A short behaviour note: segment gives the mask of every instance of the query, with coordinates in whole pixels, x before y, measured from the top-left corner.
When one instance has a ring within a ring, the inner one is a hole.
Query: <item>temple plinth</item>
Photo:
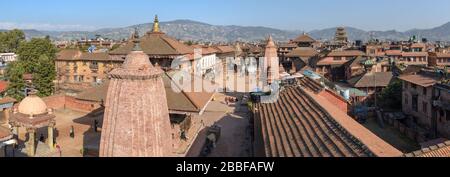
[[[140,47],[137,32],[135,32],[134,43],[134,49],[128,54],[122,67],[114,70],[109,74],[111,79],[106,99],[105,110],[100,146],[100,157],[157,157],[170,156],[173,152],[172,134],[165,90],[162,78],[163,71],[150,63],[148,55],[144,53]]]

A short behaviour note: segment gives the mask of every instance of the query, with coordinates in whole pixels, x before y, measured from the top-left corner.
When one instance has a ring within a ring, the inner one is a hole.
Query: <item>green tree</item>
[[[7,52],[11,52],[15,53],[18,50],[20,43],[24,41],[25,39],[25,35],[23,31],[16,29],[13,30],[4,32],[0,32],[0,52],[4,53]]]
[[[7,95],[12,97],[18,100],[22,100],[24,97],[24,90],[26,86],[25,82],[23,79],[23,74],[25,73],[25,69],[22,62],[16,61],[9,63],[8,67],[6,70],[6,77],[9,81],[10,83],[8,87],[7,94]]]
[[[37,72],[36,66],[41,55],[45,55],[49,59],[53,61],[56,57],[57,48],[53,45],[48,37],[44,38],[33,38],[31,41],[27,42],[21,42],[17,52],[20,62],[24,62],[25,72],[29,73],[33,73]]]
[[[55,80],[56,74],[55,68],[53,60],[49,59],[46,55],[41,55],[35,67],[36,70],[37,71],[33,73],[33,84],[38,92],[37,94],[42,97],[49,96],[54,93],[54,85],[53,81]]]
[[[401,109],[402,107],[402,84],[401,80],[396,79],[390,84],[379,94],[378,99],[379,106],[386,109]]]

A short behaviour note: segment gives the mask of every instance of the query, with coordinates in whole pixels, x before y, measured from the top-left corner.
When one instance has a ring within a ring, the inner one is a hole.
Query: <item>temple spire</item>
[[[133,36],[133,40],[134,46],[133,51],[142,51],[142,48],[140,46],[140,42],[139,35],[137,27],[136,26]]]
[[[153,27],[152,32],[160,32],[159,26],[159,22],[158,17],[159,16],[155,15]]]

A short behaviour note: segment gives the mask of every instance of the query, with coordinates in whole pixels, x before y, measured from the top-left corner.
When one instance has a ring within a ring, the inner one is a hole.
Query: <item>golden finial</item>
[[[159,26],[159,22],[158,17],[159,16],[155,15],[154,24],[153,23],[153,28],[152,32],[160,32]]]

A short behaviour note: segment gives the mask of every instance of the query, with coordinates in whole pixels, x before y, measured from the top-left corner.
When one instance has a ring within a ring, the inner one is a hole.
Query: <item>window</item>
[[[417,95],[413,95],[411,101],[412,99],[412,105],[411,105],[413,110],[416,112],[418,112],[418,96]]]
[[[422,109],[423,113],[427,114],[428,112],[428,106],[427,102],[423,102],[422,105]]]
[[[406,106],[408,103],[408,98],[405,94],[405,101],[404,99]]]
[[[450,121],[450,111],[448,110],[446,110],[446,120],[449,121]]]
[[[82,82],[84,81],[84,76],[82,74],[79,78],[79,81]]]
[[[425,87],[423,87],[423,95],[425,95],[426,97],[427,93],[427,88]]]

